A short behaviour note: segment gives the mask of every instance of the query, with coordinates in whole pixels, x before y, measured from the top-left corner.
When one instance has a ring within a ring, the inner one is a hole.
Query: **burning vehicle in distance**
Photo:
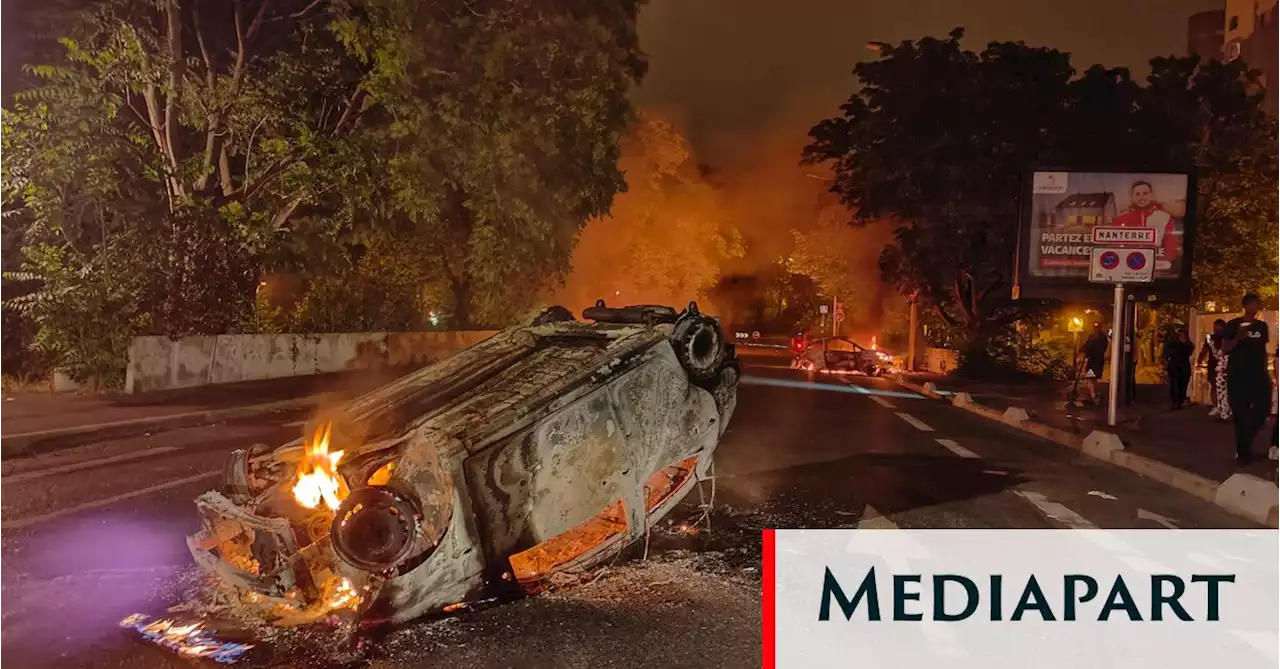
[[[612,557],[641,537],[711,471],[713,454],[733,414],[741,368],[717,321],[700,313],[693,302],[683,311],[657,306],[608,308],[601,300],[578,321],[564,308],[553,307],[528,326],[513,328],[356,399],[340,411],[311,420],[304,437],[274,449],[261,445],[235,452],[226,465],[223,487],[195,500],[203,528],[187,540],[192,556],[214,584],[211,609],[284,627],[311,623],[342,611],[362,621],[403,622],[471,600],[496,583],[533,589],[553,574],[586,570]]]
[[[880,376],[893,369],[893,359],[891,355],[877,348],[867,349],[849,339],[841,337],[828,337],[804,341],[804,348],[792,359],[791,368],[808,372],[831,373],[857,373],[869,376]]]

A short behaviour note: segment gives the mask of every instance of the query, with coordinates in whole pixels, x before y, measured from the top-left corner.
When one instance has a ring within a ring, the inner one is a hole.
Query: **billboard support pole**
[[[1119,396],[1119,387],[1123,362],[1121,341],[1124,337],[1123,328],[1124,284],[1116,283],[1114,289],[1114,295],[1111,350],[1111,363],[1107,420],[1109,426],[1115,426],[1117,422],[1117,408]]]

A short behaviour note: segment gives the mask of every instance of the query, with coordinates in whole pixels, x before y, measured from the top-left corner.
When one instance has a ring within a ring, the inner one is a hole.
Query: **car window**
[[[827,341],[827,349],[832,351],[847,352],[857,352],[859,349],[856,344],[848,340],[840,339],[831,339]]]

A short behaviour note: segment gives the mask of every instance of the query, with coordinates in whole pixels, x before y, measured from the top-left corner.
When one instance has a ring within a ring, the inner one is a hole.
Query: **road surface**
[[[591,584],[392,631],[372,646],[371,667],[738,667],[759,665],[759,529],[766,527],[1035,528],[1228,528],[1253,526],[1193,497],[957,409],[904,392],[889,380],[854,377],[809,377],[765,364],[748,367],[731,427],[716,456],[716,510],[709,529],[691,524],[696,510],[687,504],[654,534],[648,558],[612,564]],[[156,611],[175,600],[194,576],[182,537],[195,528],[192,498],[214,485],[227,451],[256,442],[281,443],[299,434],[301,414],[201,427],[91,445],[3,463],[3,639],[0,659],[16,667],[189,667],[191,662],[135,640],[114,626],[117,620],[134,611]],[[317,630],[256,648],[252,666],[334,666],[333,636]]]

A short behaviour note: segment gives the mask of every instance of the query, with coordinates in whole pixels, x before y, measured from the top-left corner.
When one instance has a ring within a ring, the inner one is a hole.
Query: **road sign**
[[[821,314],[827,314],[829,311],[829,306],[825,304],[823,304],[819,306],[819,310]]]
[[[1154,249],[1140,248],[1095,247],[1091,251],[1090,271],[1089,278],[1091,282],[1119,284],[1128,283],[1147,283],[1153,280],[1155,264]]]
[[[837,323],[841,323],[844,319],[844,314],[842,310],[836,312],[833,317],[833,320]]]
[[[751,334],[751,338],[754,340],[759,340],[761,337],[761,333],[758,331],[753,331]]]
[[[1109,246],[1121,245],[1155,246],[1156,242],[1156,229],[1146,227],[1115,227],[1097,226],[1092,229],[1092,243],[1096,245]]]

